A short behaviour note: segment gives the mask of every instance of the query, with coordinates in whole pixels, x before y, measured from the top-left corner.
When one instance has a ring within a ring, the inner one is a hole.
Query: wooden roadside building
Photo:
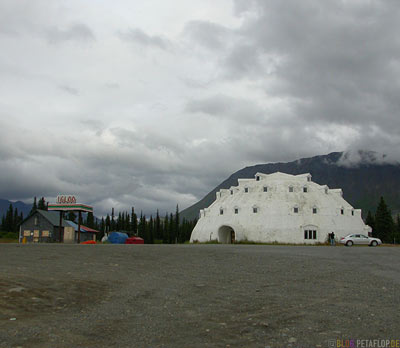
[[[78,231],[78,224],[61,218],[61,230],[60,227],[60,213],[56,211],[37,210],[21,222],[20,226],[19,239],[20,243],[24,242],[29,243],[50,243],[57,242],[74,243],[81,241],[96,240],[96,236],[99,231],[90,228],[82,225],[80,225],[80,234]],[[79,233],[80,238],[77,237]],[[60,237],[60,232],[61,234],[61,240]]]
[[[69,229],[74,230],[63,218],[61,222],[61,230],[60,227],[60,220],[59,213],[51,211],[37,210],[36,211],[24,219],[20,225],[19,236],[19,241],[22,242],[24,241],[29,243],[58,242],[60,239],[60,231],[61,233],[61,240],[63,240],[64,233]]]

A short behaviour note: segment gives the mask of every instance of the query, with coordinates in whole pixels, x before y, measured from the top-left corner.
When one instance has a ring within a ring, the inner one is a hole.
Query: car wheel
[[[353,242],[352,241],[348,241],[346,244],[346,246],[352,246],[353,244]]]
[[[378,241],[372,241],[371,246],[376,247],[378,243],[376,242]]]

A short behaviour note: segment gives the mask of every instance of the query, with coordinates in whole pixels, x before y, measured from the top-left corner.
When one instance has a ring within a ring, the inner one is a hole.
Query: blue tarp
[[[111,232],[108,237],[108,241],[111,243],[116,244],[124,244],[128,236],[126,233],[118,232]]]

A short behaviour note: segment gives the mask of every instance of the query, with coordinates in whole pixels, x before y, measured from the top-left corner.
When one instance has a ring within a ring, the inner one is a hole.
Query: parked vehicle
[[[144,244],[144,240],[142,238],[138,237],[130,237],[125,240],[125,244]]]
[[[341,238],[340,243],[346,245],[346,246],[359,245],[365,245],[374,246],[374,247],[382,244],[382,241],[378,238],[369,237],[361,234],[352,234]]]

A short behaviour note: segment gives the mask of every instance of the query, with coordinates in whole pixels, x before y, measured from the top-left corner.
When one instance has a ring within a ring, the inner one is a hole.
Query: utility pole
[[[81,220],[81,212],[79,209],[78,220],[78,245],[80,242],[80,236]]]
[[[59,241],[61,244],[62,240],[62,225],[63,215],[63,211],[60,210],[60,214],[59,229]]]

